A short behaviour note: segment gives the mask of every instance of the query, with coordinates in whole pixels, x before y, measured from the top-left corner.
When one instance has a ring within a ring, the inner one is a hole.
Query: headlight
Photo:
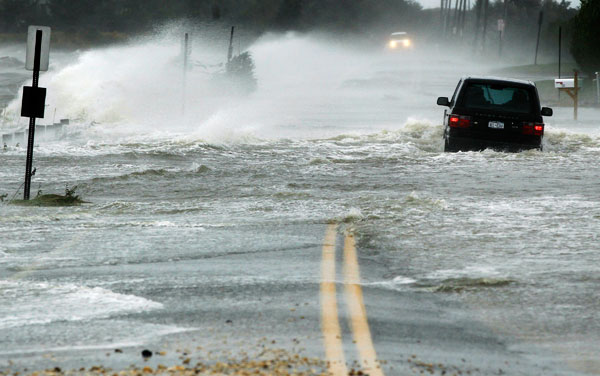
[[[404,47],[410,47],[411,45],[411,41],[410,39],[407,39],[403,40],[403,43]]]
[[[395,49],[397,46],[397,42],[393,40],[389,42],[389,47],[393,49]]]

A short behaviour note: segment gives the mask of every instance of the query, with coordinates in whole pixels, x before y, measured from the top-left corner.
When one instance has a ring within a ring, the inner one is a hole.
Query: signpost
[[[39,79],[39,71],[48,71],[49,59],[49,51],[51,28],[42,26],[30,26],[28,30],[28,36],[26,60],[26,70],[33,70],[33,77],[32,86],[25,86],[23,89],[21,116],[30,118],[29,124],[25,179],[24,188],[24,200],[29,200],[32,172],[32,167],[35,127],[36,118],[44,118],[46,89],[38,87]]]

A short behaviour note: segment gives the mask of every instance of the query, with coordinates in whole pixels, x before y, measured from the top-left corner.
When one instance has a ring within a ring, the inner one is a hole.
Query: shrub
[[[600,46],[600,0],[582,0],[579,12],[572,21],[573,33],[573,37],[571,47],[571,53],[584,72],[588,74],[592,74],[596,71],[600,71],[600,49],[597,47]]]

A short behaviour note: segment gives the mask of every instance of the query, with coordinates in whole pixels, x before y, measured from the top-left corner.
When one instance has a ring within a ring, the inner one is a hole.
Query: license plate
[[[504,124],[503,122],[495,121],[491,121],[488,123],[488,127],[494,129],[504,129]]]

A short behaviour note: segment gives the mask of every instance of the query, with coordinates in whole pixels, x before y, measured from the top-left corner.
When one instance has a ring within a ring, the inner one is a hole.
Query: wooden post
[[[577,121],[578,119],[578,93],[579,89],[578,84],[578,72],[576,69],[574,72],[574,99],[573,97],[574,103],[574,120]]]
[[[579,90],[578,79],[578,71],[574,69],[574,88],[560,88],[559,91],[562,90],[566,92],[572,99],[574,104],[574,120],[577,121],[578,119],[578,93],[580,89]]]
[[[541,31],[541,27],[543,22],[543,11],[540,11],[539,16],[538,25],[538,29],[536,47],[535,52],[534,65],[537,65],[537,60],[539,44]]]

